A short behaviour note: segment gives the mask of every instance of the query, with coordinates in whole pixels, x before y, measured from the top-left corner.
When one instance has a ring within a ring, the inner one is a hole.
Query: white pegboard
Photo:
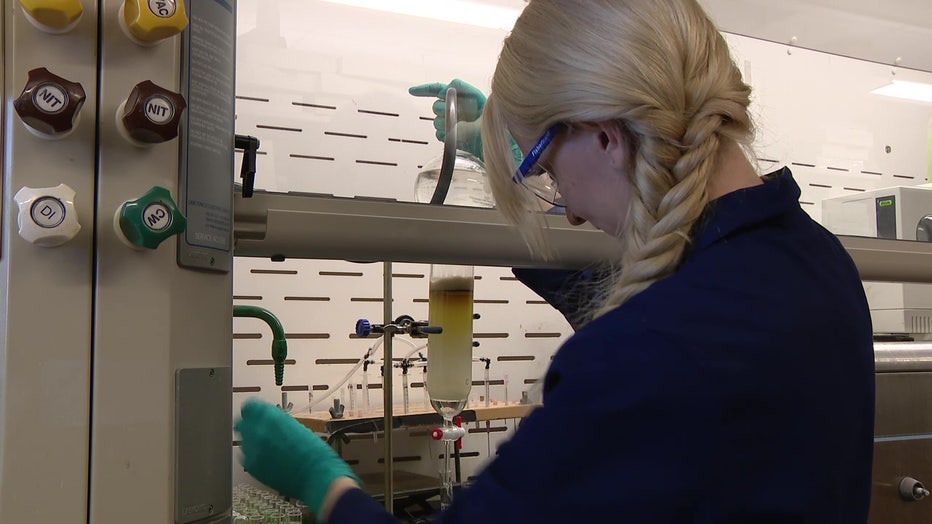
[[[317,0],[239,0],[238,5],[237,110],[236,133],[257,136],[261,142],[256,181],[257,189],[414,200],[413,185],[420,166],[442,152],[432,127],[431,101],[406,94],[410,85],[461,78],[486,91],[505,32],[337,5]],[[754,88],[752,109],[759,129],[758,152],[762,173],[788,164],[802,187],[802,206],[818,221],[823,198],[894,185],[924,184],[929,172],[929,133],[932,105],[907,103],[869,94],[893,78],[932,83],[932,74],[890,67],[733,35],[725,35],[747,80]],[[357,317],[382,321],[382,265],[310,260],[272,261],[236,258],[234,272],[234,303],[260,305],[278,314],[289,336],[289,363],[284,376],[290,400],[300,407],[307,403],[307,387],[318,399],[322,388],[337,383],[374,341],[350,337]],[[554,350],[572,332],[562,317],[501,268],[477,268],[475,331],[480,344],[474,356],[493,358],[490,379],[499,385],[508,375],[510,401],[544,374]],[[268,328],[254,318],[234,320],[234,410],[251,394],[279,403],[270,365],[245,365],[248,360],[269,360],[270,341]],[[394,313],[426,318],[428,265],[393,264]],[[421,430],[395,440],[395,456],[411,458],[396,467],[430,475],[436,474],[440,450]],[[517,421],[492,423],[493,433],[470,433],[465,440],[464,475],[474,475],[498,443],[513,431]],[[381,470],[382,441],[356,437],[345,448],[346,457],[363,473]],[[492,386],[492,398],[504,400],[504,386]],[[503,0],[498,3],[521,8],[524,0]],[[410,397],[419,403],[422,392],[414,387]],[[472,399],[477,402],[483,388],[474,386]],[[396,398],[400,398],[400,376],[396,375]],[[482,369],[476,365],[474,378],[481,381]],[[373,390],[373,402],[380,401],[381,390]],[[500,361],[499,356],[529,359]],[[407,347],[398,342],[395,354]]]
[[[440,153],[440,144],[433,137],[429,99],[419,99],[406,94],[411,85],[460,77],[486,90],[505,31],[463,26],[310,0],[239,2],[237,133],[259,136],[262,143],[256,187],[277,191],[298,191],[350,196],[371,196],[413,201],[413,183],[420,166]],[[932,74],[861,61],[733,35],[726,35],[747,80],[754,86],[754,111],[761,135],[757,144],[759,156],[805,171],[811,165],[812,175],[829,180],[830,192],[804,190],[804,202],[847,193],[850,188],[871,188],[924,182],[928,172],[928,138],[932,106],[898,101],[869,93],[894,78],[932,83]],[[817,220],[819,206],[811,206]]]

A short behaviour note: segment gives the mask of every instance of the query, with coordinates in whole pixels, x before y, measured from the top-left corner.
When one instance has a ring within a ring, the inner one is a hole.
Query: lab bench
[[[373,410],[361,416],[350,412],[339,418],[334,418],[329,411],[298,412],[293,414],[294,418],[313,431],[326,435],[329,443],[341,451],[344,437],[349,434],[379,433],[384,430],[384,413],[380,410]],[[392,491],[396,516],[401,516],[398,512],[411,511],[426,515],[435,510],[428,500],[440,494],[440,486],[438,477],[399,470],[394,470]],[[533,404],[502,403],[488,406],[467,407],[458,416],[463,424],[488,421],[525,418],[537,405]],[[437,427],[442,425],[442,417],[433,410],[421,409],[411,409],[406,413],[401,409],[392,412],[392,430],[421,427]],[[364,491],[377,500],[384,500],[385,482],[382,472],[359,475]],[[459,450],[454,446],[454,454],[457,485],[460,479],[459,464]]]

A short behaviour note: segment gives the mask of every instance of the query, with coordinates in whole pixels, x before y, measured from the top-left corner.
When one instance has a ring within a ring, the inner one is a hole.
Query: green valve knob
[[[139,199],[126,201],[117,211],[114,217],[114,223],[117,234],[126,244],[135,249],[156,249],[160,243],[168,238],[184,231],[186,227],[186,220],[184,216],[179,210],[169,191],[163,187],[155,186]]]

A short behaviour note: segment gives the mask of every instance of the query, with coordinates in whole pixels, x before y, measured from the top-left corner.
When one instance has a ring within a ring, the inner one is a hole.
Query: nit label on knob
[[[159,95],[155,95],[146,100],[145,107],[145,114],[148,120],[159,125],[165,124],[171,121],[174,115],[174,104],[166,97]]]
[[[176,0],[149,0],[148,3],[149,10],[155,15],[161,18],[168,18],[174,15],[176,11]]]
[[[51,83],[44,83],[38,87],[33,96],[33,101],[36,107],[41,111],[47,114],[54,115],[62,112],[68,104],[69,98],[66,92],[61,86]]]
[[[48,229],[58,227],[64,221],[66,214],[66,210],[64,204],[56,198],[52,197],[43,197],[35,201],[31,208],[31,216],[33,221],[40,227]]]
[[[145,226],[153,231],[158,232],[167,230],[172,225],[172,214],[169,208],[160,202],[155,202],[146,207],[143,213]]]

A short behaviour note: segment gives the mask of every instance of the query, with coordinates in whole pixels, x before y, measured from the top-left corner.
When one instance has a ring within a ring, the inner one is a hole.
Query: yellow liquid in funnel
[[[443,328],[443,333],[428,336],[427,390],[431,400],[449,402],[467,400],[472,384],[473,300],[473,278],[455,277],[431,282],[429,297],[429,325]]]

